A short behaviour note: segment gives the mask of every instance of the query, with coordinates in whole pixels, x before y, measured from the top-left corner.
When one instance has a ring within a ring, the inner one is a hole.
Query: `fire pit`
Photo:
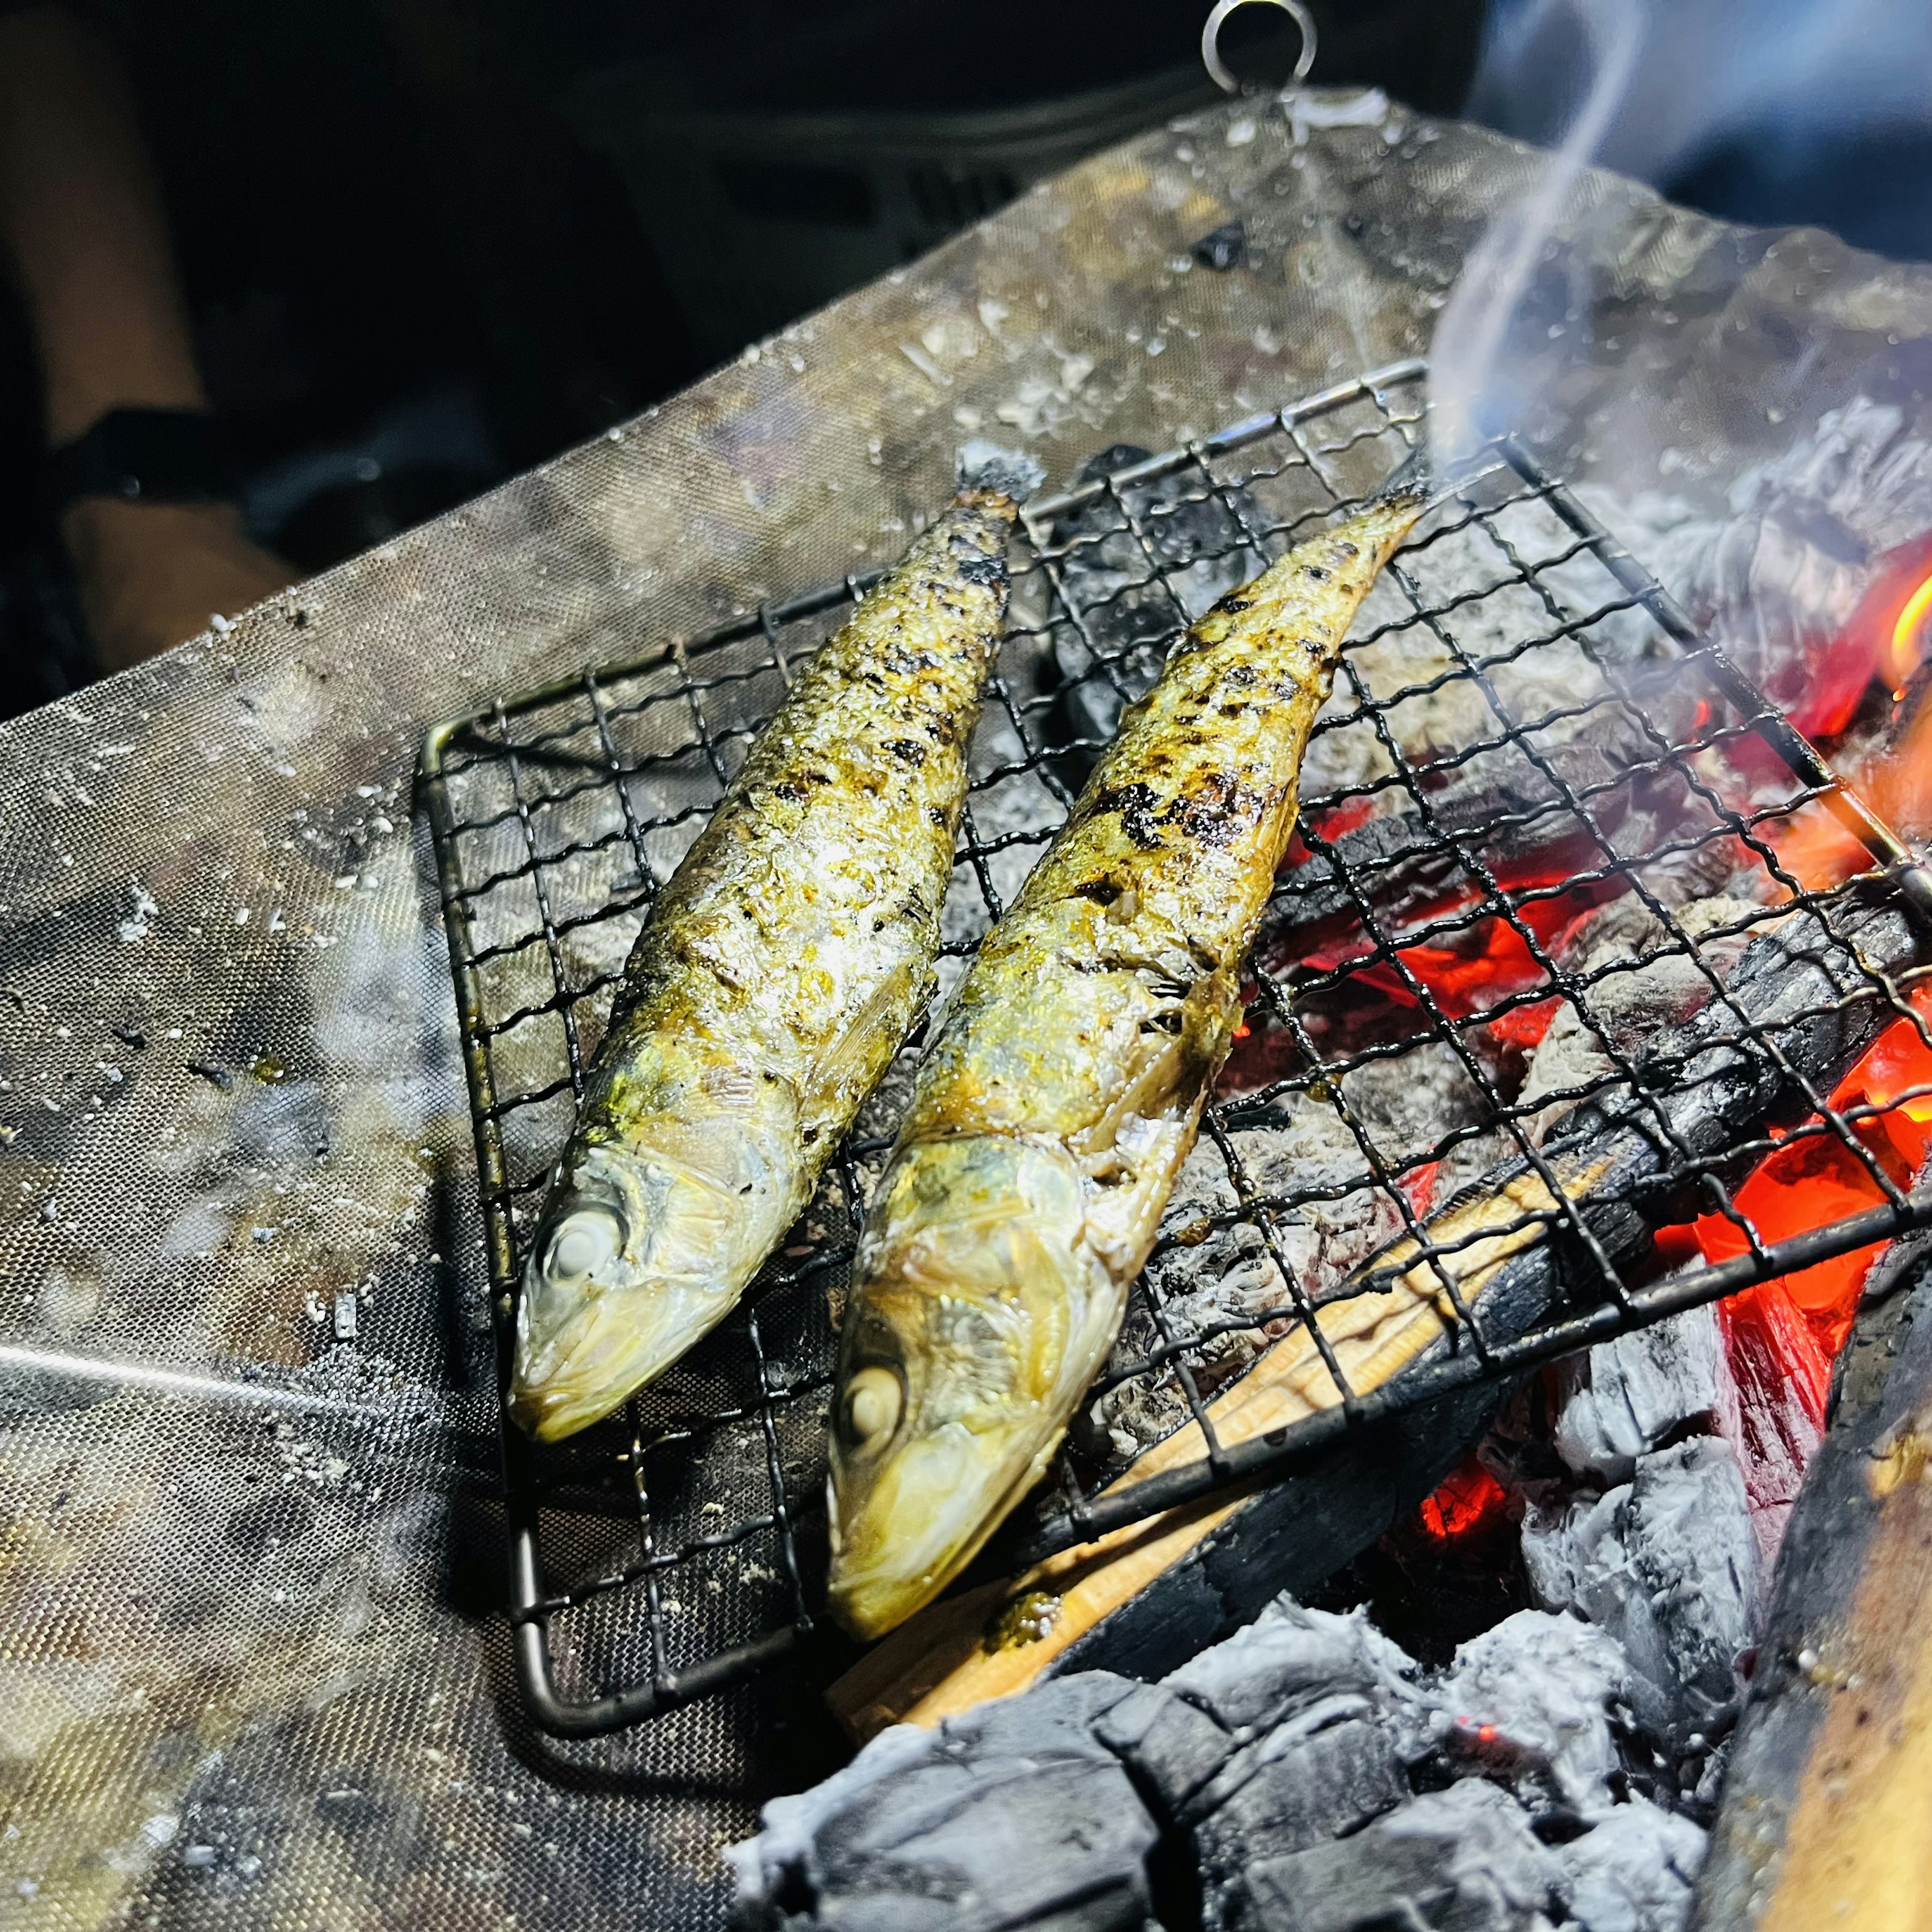
[[[1143,1675],[1221,1638],[1281,1588],[1318,1586],[1450,1474],[1511,1382],[1535,1364],[1780,1276],[1807,1282],[1804,1374],[1830,1376],[1820,1333],[1847,1322],[1862,1252],[1932,1215],[1914,1192],[1932,1076],[1918,953],[1932,880],[1574,496],[1506,445],[1447,490],[1364,608],[1304,768],[1301,830],[1255,957],[1248,1017],[1115,1348],[1046,1484],[974,1574],[991,1606],[945,1656],[1021,1648],[1027,1670],[1130,1659]],[[634,934],[790,676],[865,586],[854,579],[777,603],[693,646],[660,648],[435,729],[424,754],[483,1183],[496,1320],[507,1322],[526,1240]],[[566,1736],[614,1730],[707,1694],[794,1647],[814,1625],[824,1559],[822,1420],[845,1264],[917,1054],[915,1038],[872,1100],[820,1195],[731,1322],[612,1421],[551,1452],[506,1436],[518,1676],[532,1715]],[[1029,507],[1016,542],[1010,632],[981,726],[946,927],[943,991],[1044,847],[1114,720],[1192,616],[1307,526],[1378,488],[1419,441],[1424,368],[1400,363],[1162,455],[1109,451],[1072,491]],[[1204,1620],[1166,1581],[1054,1630],[1066,1553],[1166,1511],[1199,1525],[1185,1561],[1210,1564],[1217,1536],[1268,1552]],[[1822,822],[1848,830],[1870,865],[1859,883],[1792,868]],[[862,1730],[910,1707],[945,1672],[926,1654],[902,1684],[860,1696]],[[1740,1302],[1730,1329],[1788,1382],[1793,1354]],[[1374,1470],[1341,1506],[1321,1504],[1343,1466]],[[1018,1646],[978,1640],[1018,1616]]]

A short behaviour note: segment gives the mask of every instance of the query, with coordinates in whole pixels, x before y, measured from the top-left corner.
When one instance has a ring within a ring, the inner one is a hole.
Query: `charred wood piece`
[[[1826,1925],[1866,1932],[1917,1923],[1932,1892],[1932,1838],[1924,1828],[1928,1772],[1932,1762],[1932,1236],[1902,1240],[1874,1270],[1849,1346],[1841,1355],[1830,1424],[1787,1526],[1766,1634],[1760,1646],[1693,1922],[1702,1932],[1790,1932]]]

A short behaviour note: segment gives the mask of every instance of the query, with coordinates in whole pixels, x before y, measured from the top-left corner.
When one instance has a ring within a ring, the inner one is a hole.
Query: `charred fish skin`
[[[1130,712],[1058,837],[983,945],[920,1073],[911,1107],[861,1235],[843,1329],[831,1439],[832,1609],[850,1631],[867,1638],[893,1628],[956,1576],[1044,1468],[1109,1346],[1240,1015],[1240,973],[1295,822],[1301,754],[1356,609],[1423,506],[1409,495],[1382,501],[1301,545],[1209,611],[1179,644],[1157,686]]]
[[[928,995],[980,698],[1000,638],[1007,595],[1006,538],[1019,501],[1040,477],[1030,460],[968,446],[955,501],[808,663],[653,908],[638,941],[523,1277],[511,1409],[528,1434],[553,1442],[597,1420],[648,1383],[725,1316],[812,1194],[824,1167]]]

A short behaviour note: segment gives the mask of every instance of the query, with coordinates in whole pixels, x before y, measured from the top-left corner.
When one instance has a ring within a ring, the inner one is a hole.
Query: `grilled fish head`
[[[1081,1240],[1081,1176],[1064,1151],[1004,1136],[972,1136],[904,1148],[884,1179],[855,1258],[854,1286],[844,1320],[830,1443],[831,1608],[849,1631],[868,1639],[892,1628],[932,1598],[966,1564],[1045,1469],[1091,1370],[1095,1333],[1110,1334],[1118,1296]]]
[[[735,1306],[745,1280],[783,1232],[790,1208],[783,1179],[763,1157],[755,1136],[716,1134],[671,1148],[612,1143],[592,1147],[579,1157],[550,1196],[522,1278],[511,1408],[520,1425],[537,1441],[557,1441],[602,1416],[663,1372]]]

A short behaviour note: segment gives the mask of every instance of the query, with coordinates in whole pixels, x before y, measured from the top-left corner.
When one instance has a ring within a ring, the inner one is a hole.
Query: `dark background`
[[[304,571],[348,556],[634,413],[761,334],[989,212],[1040,173],[1210,96],[1198,54],[1206,0],[1036,0],[1024,13],[897,0],[738,0],[725,9],[616,0],[90,0],[128,68],[162,178],[206,382],[246,464],[251,533]],[[32,356],[14,301],[0,292],[0,716],[55,698],[94,675],[60,549],[30,509],[44,445]],[[1896,254],[1924,253],[1932,202],[1867,194],[1883,156],[1761,154],[1746,140],[1654,184],[1714,212],[1753,220],[1819,219]],[[1485,0],[1312,0],[1320,30],[1316,82],[1374,83],[1426,112],[1454,113],[1468,97],[1485,30]],[[1285,80],[1297,47],[1293,27],[1273,8],[1247,7],[1229,22],[1223,51],[1245,78]],[[1494,125],[1546,138],[1561,118],[1562,86],[1515,81],[1514,98],[1477,100]],[[1510,4],[1502,0],[1490,26],[1507,35]]]
[[[676,224],[688,195],[653,193],[649,159],[613,158],[627,119],[644,127],[664,112],[776,122],[802,114],[924,118],[941,133],[954,118],[1094,96],[1164,76],[1153,108],[1126,111],[1138,125],[1207,92],[1198,55],[1203,0],[1047,0],[1028,9],[1024,40],[1004,10],[854,0],[736,0],[728,10],[629,0],[128,0],[84,9],[110,33],[128,68],[162,178],[206,382],[248,467],[253,532],[304,570],[337,562],[634,412],[836,288],[778,286],[719,315],[692,286],[673,286],[639,207]],[[0,715],[48,700],[94,674],[58,551],[29,508],[44,446],[32,355],[11,292],[0,300]],[[875,233],[853,168],[814,164],[794,141],[773,154],[709,157],[754,246],[776,226],[796,228],[808,256],[829,219],[842,284],[880,270],[1010,196],[1024,176],[1000,164],[926,167],[916,220]],[[1478,0],[1318,6],[1322,80],[1373,80],[1421,106],[1451,110],[1466,87],[1478,34]],[[1258,77],[1285,78],[1295,46],[1286,17],[1250,8],[1231,26],[1227,47]]]

